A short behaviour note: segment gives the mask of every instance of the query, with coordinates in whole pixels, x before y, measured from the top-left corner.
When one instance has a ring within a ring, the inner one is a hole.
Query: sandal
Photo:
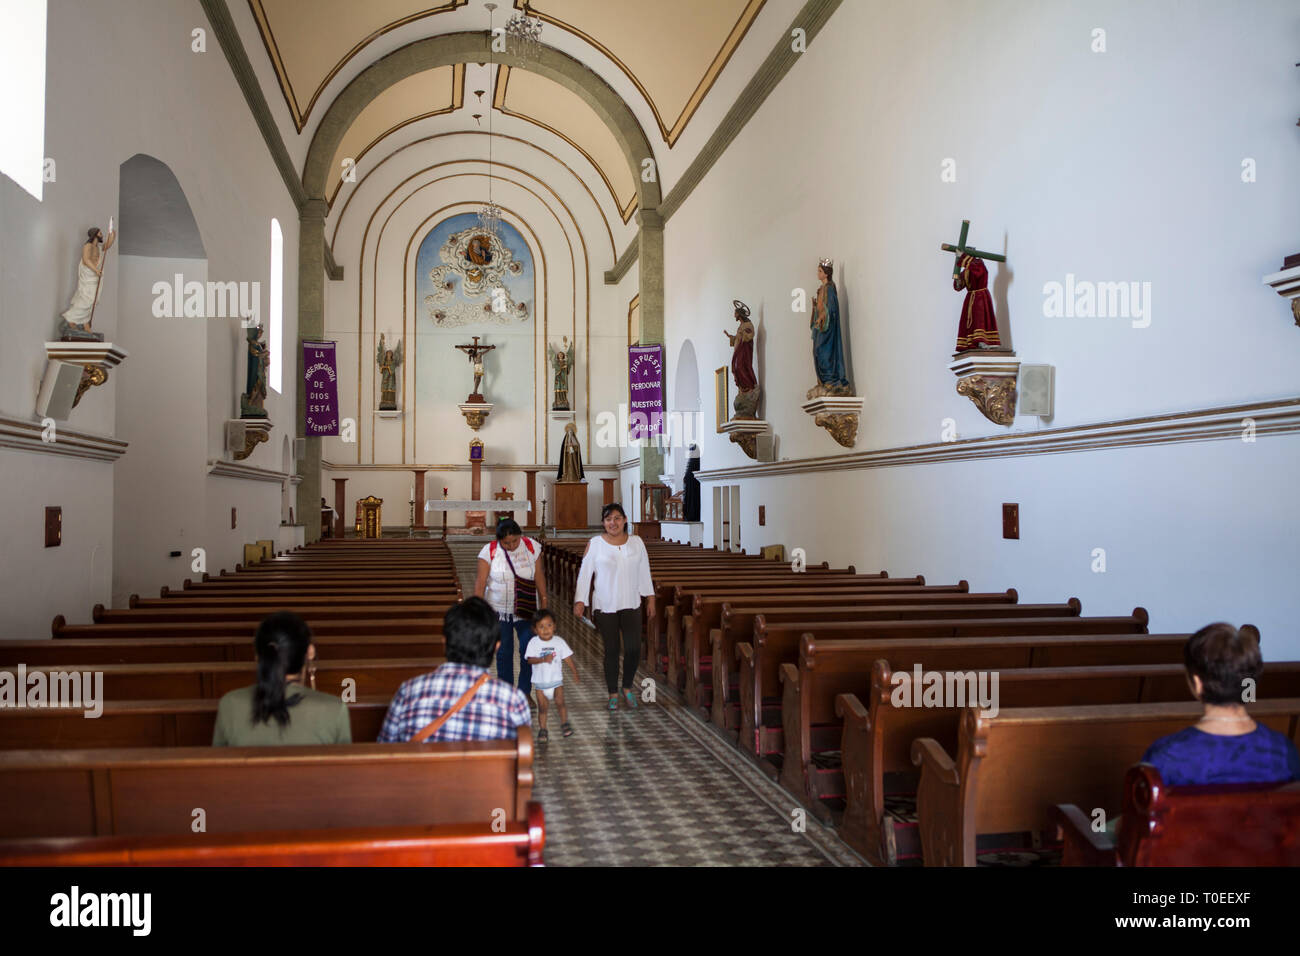
[[[613,696],[609,698],[608,709],[612,712],[616,711],[618,706],[618,700],[617,696]]]
[[[624,689],[623,694],[630,709],[635,709],[637,706],[636,698],[632,691],[628,689]]]
[[[573,735],[574,731],[569,721],[562,722],[562,735],[565,737],[569,737]]]
[[[545,728],[540,728],[537,734],[536,741],[538,744],[548,741],[548,730]]]

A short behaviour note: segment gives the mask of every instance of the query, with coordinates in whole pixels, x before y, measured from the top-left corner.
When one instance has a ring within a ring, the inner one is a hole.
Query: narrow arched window
[[[282,391],[282,370],[285,359],[283,348],[283,312],[282,307],[283,285],[283,240],[281,228],[277,220],[273,218],[271,222],[269,303],[270,323],[268,343],[272,360],[269,370],[269,387],[278,394]]]
[[[0,32],[0,88],[6,92],[0,132],[0,172],[41,201],[47,171],[44,150],[46,91],[46,40],[47,0],[9,0],[4,7],[4,25]]]

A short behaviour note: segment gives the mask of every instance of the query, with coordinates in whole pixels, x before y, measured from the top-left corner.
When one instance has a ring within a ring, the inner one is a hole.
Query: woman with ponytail
[[[315,650],[307,624],[292,612],[279,612],[264,619],[259,626],[254,641],[257,657],[257,684],[226,693],[219,702],[213,741],[213,746],[245,746],[343,744],[352,743],[348,709],[341,699],[303,686],[302,679],[308,662],[315,659]]]
[[[1286,736],[1252,720],[1244,704],[1256,699],[1258,678],[1262,669],[1259,630],[1250,624],[1237,628],[1225,623],[1215,623],[1201,629],[1190,638],[1184,649],[1185,668],[1192,695],[1204,706],[1204,715],[1196,724],[1154,742],[1141,760],[1158,768],[1165,785],[1272,783],[1300,779],[1300,755]]]

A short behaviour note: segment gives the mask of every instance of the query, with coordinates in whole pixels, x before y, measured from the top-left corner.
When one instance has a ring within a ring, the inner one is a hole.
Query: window
[[[272,359],[269,371],[269,387],[278,394],[282,391],[282,371],[284,363],[283,344],[283,311],[282,307],[283,285],[283,240],[281,228],[277,220],[273,218],[271,222],[269,308],[270,316],[269,347]]]
[[[0,171],[37,199],[42,199],[45,160],[44,147],[47,0],[6,0],[4,14],[4,27],[0,31],[0,86],[6,93],[0,106]]]

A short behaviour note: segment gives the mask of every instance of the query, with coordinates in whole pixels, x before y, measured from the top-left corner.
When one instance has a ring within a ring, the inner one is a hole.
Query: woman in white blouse
[[[519,690],[527,696],[531,690],[531,667],[524,658],[523,652],[532,636],[531,621],[515,617],[516,600],[515,575],[535,582],[537,609],[547,607],[547,597],[543,566],[540,561],[542,549],[540,543],[523,535],[516,521],[508,518],[501,521],[496,530],[496,541],[484,546],[478,556],[474,595],[486,599],[497,614],[500,625],[500,643],[497,653],[497,677],[509,684],[513,684],[514,642],[518,638],[520,654]]]
[[[574,609],[575,616],[582,617],[585,611],[585,601],[594,575],[593,618],[604,644],[604,669],[611,711],[617,709],[619,694],[619,662],[620,634],[622,641],[622,695],[628,707],[635,708],[636,700],[631,688],[641,653],[641,597],[648,597],[647,610],[649,617],[655,616],[655,598],[646,548],[639,537],[627,534],[627,516],[619,503],[610,503],[602,511],[603,534],[590,539],[578,573]]]

